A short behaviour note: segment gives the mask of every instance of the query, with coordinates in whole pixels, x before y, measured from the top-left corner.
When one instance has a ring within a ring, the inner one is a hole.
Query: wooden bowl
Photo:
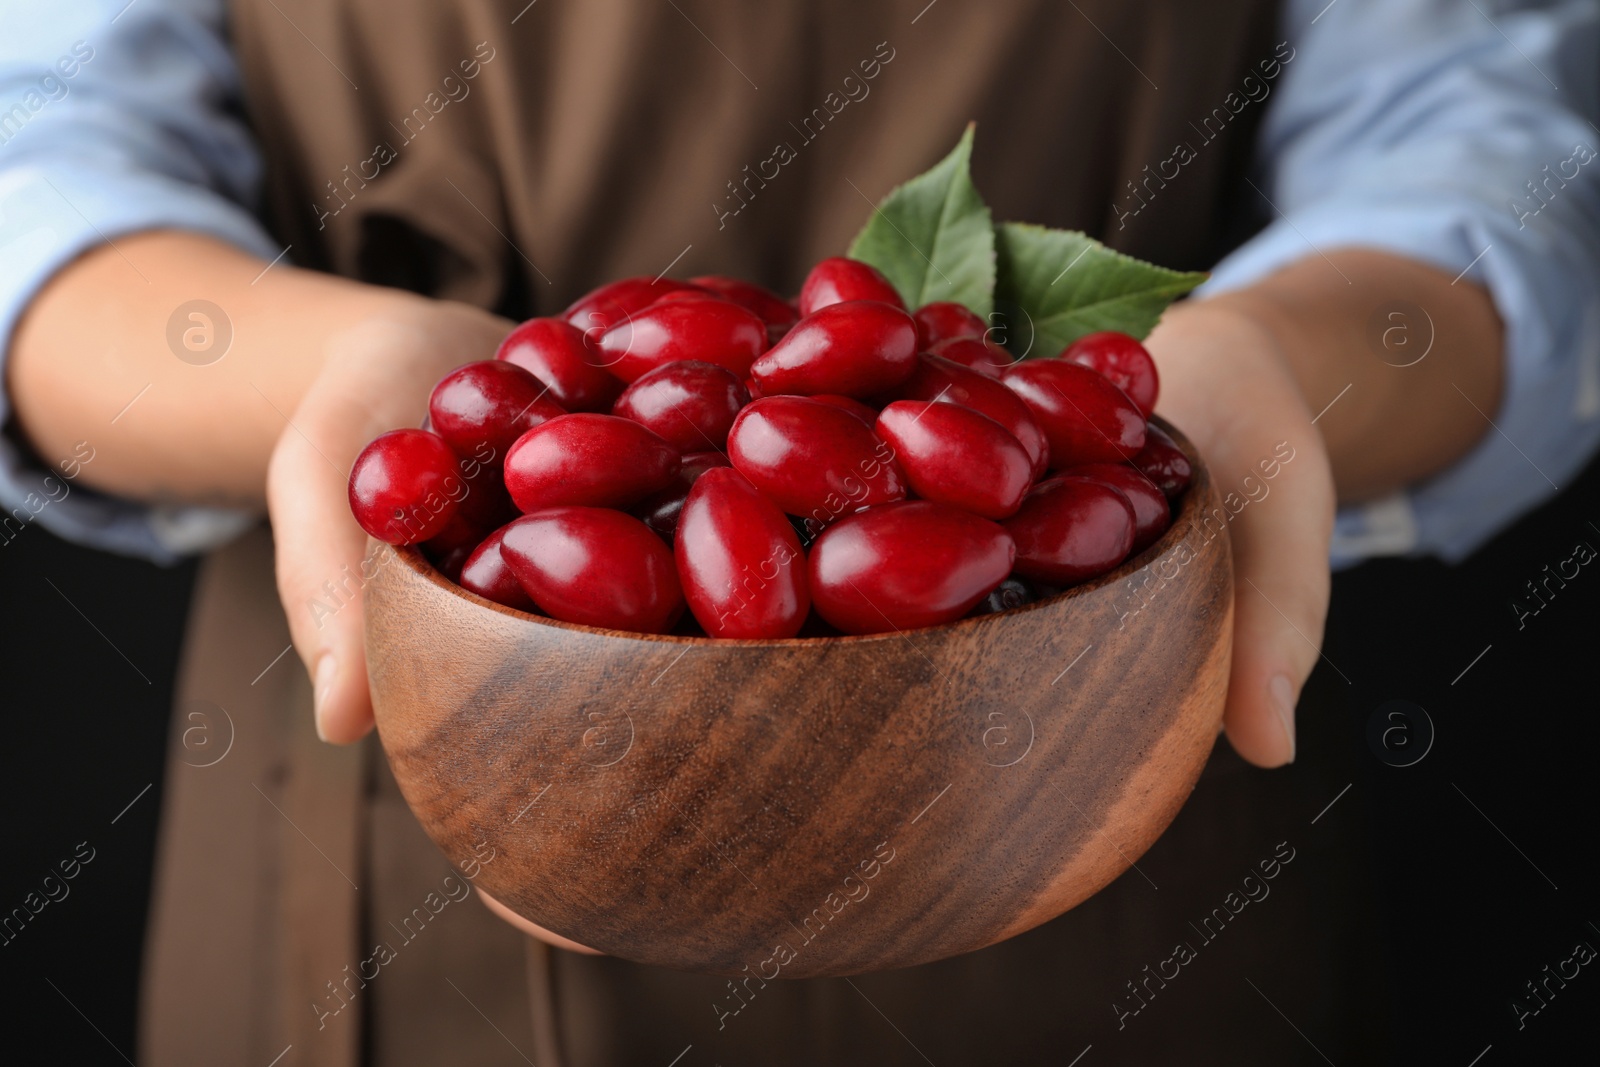
[[[1219,731],[1231,653],[1232,574],[1224,509],[1191,444],[1174,432],[1196,470],[1171,531],[1144,553],[1104,577],[1033,605],[941,626],[875,636],[746,641],[637,635],[556,622],[495,605],[449,583],[414,550],[402,548],[366,587],[366,645],[378,731],[401,790],[429,836],[489,894],[540,926],[617,957],[684,970],[769,978],[841,975],[914,965],[988,946],[1060,915],[1122,874],[1166,828],[1192,789]]]

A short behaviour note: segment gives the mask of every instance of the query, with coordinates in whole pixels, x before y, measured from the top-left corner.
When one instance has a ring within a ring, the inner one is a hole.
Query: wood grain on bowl
[[[1206,470],[1197,463],[1194,481],[1168,534],[1118,571],[1041,603],[939,627],[876,636],[751,642],[644,636],[559,623],[490,604],[445,581],[413,550],[402,549],[366,588],[367,649],[379,733],[404,796],[433,840],[458,864],[495,849],[476,885],[533,922],[586,945],[631,960],[689,970],[774,978],[848,974],[925,963],[1012,937],[1071,908],[1124,872],[1166,828],[1193,787],[1219,730],[1231,649],[1232,578],[1225,514]]]

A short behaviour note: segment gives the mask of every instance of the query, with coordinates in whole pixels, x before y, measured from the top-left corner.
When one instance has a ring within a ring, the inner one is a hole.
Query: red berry
[[[633,509],[633,513],[670,544],[673,540],[682,510],[692,486],[707,470],[729,467],[729,462],[724,453],[706,451],[685,454],[678,472],[666,488],[648,497]]]
[[[893,459],[893,450],[854,414],[807,398],[778,396],[752,402],[741,412],[729,434],[728,451],[732,465],[765,495],[787,513],[808,518],[821,528],[840,516],[869,506],[904,499],[906,492],[902,476]]]
[[[1120,491],[1085,479],[1053,478],[1037,485],[1026,497],[1019,512],[1003,524],[1016,543],[1015,571],[1022,577],[1059,585],[1082,582],[1111,570],[1127,557],[1133,545],[1135,518],[1133,506]]]
[[[603,628],[645,633],[662,633],[670,630],[682,613],[683,601],[671,551],[642,522],[621,512],[604,508],[567,506],[545,509],[516,520],[502,530],[501,556],[534,602],[551,617],[567,622]]]
[[[467,364],[449,373],[436,384],[429,399],[429,426],[461,455],[472,455],[479,444],[488,443],[496,457],[503,457],[510,445],[528,429],[566,412],[549,394],[549,388],[530,372],[508,361],[490,360]]]
[[[855,415],[863,421],[868,427],[876,427],[878,411],[864,402],[848,397],[832,394],[817,394],[810,397],[812,400],[842,409]]]
[[[848,301],[830,304],[798,322],[781,341],[756,360],[750,370],[765,395],[828,393],[860,398],[884,392],[904,382],[913,370],[917,352],[915,324],[903,310],[877,301]]]
[[[522,367],[550,387],[550,396],[568,412],[608,410],[625,385],[618,378],[593,363],[581,331],[559,318],[534,318],[519,325],[501,343],[495,358]]]
[[[594,361],[629,383],[657,367],[682,360],[699,360],[725,367],[741,379],[749,373],[752,362],[767,348],[767,327],[755,314],[732,302],[720,300],[687,300],[646,307],[600,335],[594,343]]]
[[[500,454],[493,454],[488,443],[481,443],[474,455],[460,461],[458,468],[466,484],[466,494],[461,501],[459,514],[483,533],[496,529],[515,518],[520,513],[511,499],[504,483]],[[480,462],[477,456],[490,456],[494,459]]]
[[[691,283],[717,293],[757,314],[768,326],[785,327],[792,325],[800,317],[787,301],[761,286],[735,278],[717,275],[693,277]]]
[[[693,286],[682,289],[674,290],[661,296],[650,305],[652,307],[668,303],[702,300],[725,300],[720,294],[697,286]]]
[[[1147,424],[1145,445],[1132,461],[1169,499],[1180,496],[1189,485],[1192,475],[1192,466],[1187,456],[1167,433],[1154,424]]]
[[[1099,331],[1082,336],[1067,346],[1060,354],[1060,358],[1093,369],[1122,389],[1148,420],[1154,410],[1159,392],[1159,376],[1153,359],[1141,343],[1127,334],[1114,331]]]
[[[941,357],[922,354],[912,376],[895,394],[894,399],[936,400],[963,405],[988,416],[1008,430],[1017,439],[1029,456],[1032,477],[1037,478],[1046,470],[1050,458],[1049,449],[1043,432],[1023,400],[1002,384],[971,369]]]
[[[806,561],[797,537],[786,516],[734,469],[715,469],[706,472],[693,486],[682,512],[675,541],[675,554],[679,578],[690,610],[710,637],[752,639],[793,637],[800,630],[809,608]]]
[[[985,338],[956,337],[940,341],[927,350],[931,353],[967,367],[995,380],[999,380],[1004,370],[1014,364],[1010,354],[1001,346]]]
[[[953,338],[983,338],[987,332],[987,325],[983,319],[960,303],[941,301],[926,304],[912,313],[918,329],[919,349],[926,351],[938,342]]]
[[[878,270],[863,262],[843,257],[832,257],[819,262],[808,275],[803,284],[798,302],[799,315],[803,318],[828,305],[846,301],[869,300],[883,302],[904,310],[905,304],[895,287]]]
[[[462,510],[458,510],[441,532],[422,544],[423,553],[441,574],[453,581],[458,581],[462,566],[485,534],[484,528],[471,521],[463,514]]]
[[[1009,575],[1015,555],[1012,539],[1000,525],[954,507],[930,501],[908,501],[876,507],[841,520],[820,535],[810,551],[809,572],[813,601],[820,616],[847,634],[866,634],[936,625],[962,618]]]
[[[1016,512],[1032,481],[1030,460],[1016,438],[993,419],[963,405],[929,401],[893,401],[877,418],[877,434],[895,450],[895,457],[917,497],[958,506],[987,519],[1002,519]]]
[[[646,308],[670,292],[694,288],[684,283],[668,279],[637,276],[606,284],[578,299],[563,312],[562,318],[579,329],[586,338],[592,340]]]
[[[441,533],[455,515],[467,488],[457,469],[457,456],[440,436],[424,429],[404,429],[384,433],[365,446],[352,467],[348,492],[351,509],[360,526],[374,538],[396,545],[421,543]]]
[[[561,416],[532,429],[515,442],[506,456],[505,484],[517,506],[525,513],[562,505],[626,508],[667,487],[681,464],[678,452],[653,432],[635,422],[614,416],[583,413]]]
[[[1024,400],[1048,439],[1052,466],[1057,470],[1086,463],[1123,461],[1136,455],[1145,442],[1145,418],[1129,398],[1105,377],[1078,364],[1052,359],[1035,359],[1016,364],[1004,372],[1001,382]]]
[[[530,612],[535,610],[534,602],[521,585],[501,555],[500,544],[507,528],[503,527],[490,534],[474,549],[461,568],[458,583],[462,588],[491,601],[507,607]]]
[[[722,449],[734,418],[750,398],[739,378],[723,367],[693,359],[662,366],[642,376],[626,389],[613,408],[613,414],[640,423],[656,433],[680,452]]]
[[[1135,536],[1129,553],[1137,554],[1156,542],[1171,524],[1171,508],[1166,498],[1158,487],[1133,465],[1109,464],[1092,464],[1071,468],[1062,472],[1064,477],[1086,479],[1120,491],[1133,507],[1135,518]]]

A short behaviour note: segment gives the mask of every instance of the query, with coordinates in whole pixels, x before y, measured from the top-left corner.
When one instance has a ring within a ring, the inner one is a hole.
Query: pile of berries
[[[507,607],[607,629],[746,639],[897,631],[1014,607],[1107,572],[1160,538],[1192,471],[1170,437],[1148,422],[1159,391],[1155,364],[1137,339],[1112,331],[1083,336],[1055,357],[1016,362],[987,336],[986,322],[958,303],[930,303],[911,312],[885,277],[866,263],[835,257],[815,266],[793,304],[754,284],[716,275],[681,281],[635,277],[602,286],[556,317],[530,319],[506,337],[494,359],[461,366],[439,381],[429,401],[429,429],[399,429],[372,440],[353,465],[349,493],[353,513],[369,535],[392,544],[419,544],[438,568],[463,588]]]

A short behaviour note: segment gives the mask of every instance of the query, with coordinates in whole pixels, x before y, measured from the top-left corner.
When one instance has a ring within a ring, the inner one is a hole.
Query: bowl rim
[[[473,593],[451,581],[432,565],[416,545],[388,546],[411,571],[451,595],[519,621],[577,633],[689,647],[700,646],[719,648],[750,647],[822,647],[830,645],[903,639],[909,635],[929,634],[975,626],[1060,605],[1126,579],[1164,556],[1179,539],[1180,527],[1185,534],[1211,483],[1210,473],[1192,442],[1170,422],[1153,414],[1148,421],[1159,426],[1188,458],[1192,467],[1191,481],[1182,498],[1182,506],[1160,538],[1137,555],[1131,556],[1116,568],[1086,582],[1066,588],[1058,594],[1002,611],[928,626],[861,635],[828,635],[784,638],[738,639],[640,633],[566,622],[502,605]]]

